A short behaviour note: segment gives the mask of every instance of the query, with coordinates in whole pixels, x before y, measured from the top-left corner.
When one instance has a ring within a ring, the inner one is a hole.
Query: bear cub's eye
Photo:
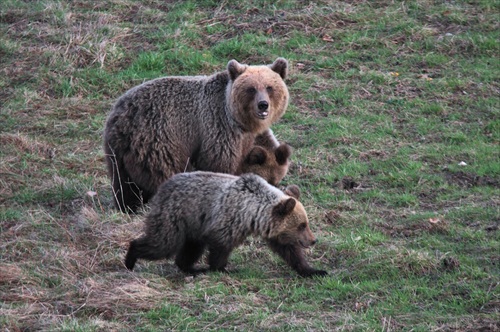
[[[306,223],[303,223],[298,226],[298,230],[301,231],[305,230],[307,226]]]
[[[250,88],[246,88],[248,89],[246,90],[248,94],[254,94],[256,93],[256,89],[253,87],[248,87]]]
[[[273,91],[273,87],[272,86],[268,86],[267,85],[266,90],[268,93],[272,93]]]

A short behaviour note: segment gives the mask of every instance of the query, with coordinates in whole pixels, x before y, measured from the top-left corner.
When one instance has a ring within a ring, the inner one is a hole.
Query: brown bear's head
[[[279,243],[285,245],[298,245],[303,248],[307,248],[315,244],[317,241],[310,229],[307,214],[302,204],[297,200],[300,194],[300,191],[297,186],[290,186],[285,191],[287,195],[272,208],[272,223],[271,230],[269,234],[269,239],[275,240]]]
[[[245,131],[251,132],[257,134],[264,132],[267,129],[283,115],[288,105],[289,95],[287,87],[284,81],[287,75],[288,61],[282,58],[278,58],[273,64],[269,65],[253,66],[243,65],[234,60],[229,61],[227,68],[230,79],[226,94],[230,111],[232,116]]]
[[[255,145],[243,161],[241,168],[242,173],[253,173],[258,175],[275,187],[282,180],[287,173],[289,165],[289,158],[291,154],[291,148],[287,143],[283,143],[273,149]]]

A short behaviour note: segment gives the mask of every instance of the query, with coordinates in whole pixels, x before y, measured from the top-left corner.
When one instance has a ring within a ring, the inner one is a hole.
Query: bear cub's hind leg
[[[125,260],[125,266],[132,271],[138,258],[142,258],[150,260],[158,260],[164,258],[168,258],[163,251],[158,247],[150,244],[147,238],[144,237],[131,241]]]

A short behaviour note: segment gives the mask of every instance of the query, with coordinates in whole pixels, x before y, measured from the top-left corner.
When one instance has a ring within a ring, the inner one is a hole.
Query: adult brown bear
[[[234,60],[228,61],[227,70],[208,76],[170,76],[146,82],[129,90],[119,98],[108,118],[104,134],[104,148],[116,204],[124,212],[134,211],[151,197],[162,183],[173,175],[191,168],[198,170],[236,174],[241,171],[242,160],[248,155],[258,135],[274,139],[268,128],[283,115],[288,105],[289,93],[284,80],[287,74],[288,64],[285,59],[279,58],[270,65],[249,66],[241,64]]]

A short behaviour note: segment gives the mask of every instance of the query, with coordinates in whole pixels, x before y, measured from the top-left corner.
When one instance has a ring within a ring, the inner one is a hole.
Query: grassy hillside
[[[213,1],[51,0],[37,1],[3,0],[0,4],[0,330],[5,331],[152,331],[179,330],[362,331],[498,331],[500,318],[500,120],[499,1],[427,1]],[[307,254],[313,265],[331,273],[326,279],[301,279],[257,239],[250,239],[231,256],[228,274],[211,273],[194,278],[185,276],[170,262],[140,262],[132,274],[122,264],[129,240],[141,234],[142,216],[127,216],[114,209],[102,151],[102,131],[113,102],[128,89],[146,80],[166,75],[200,75],[223,70],[231,58],[249,64],[271,63],[278,55],[289,59],[291,104],[283,119],[272,128],[277,136],[294,147],[293,164],[283,183],[300,185],[313,230],[320,242]]]

